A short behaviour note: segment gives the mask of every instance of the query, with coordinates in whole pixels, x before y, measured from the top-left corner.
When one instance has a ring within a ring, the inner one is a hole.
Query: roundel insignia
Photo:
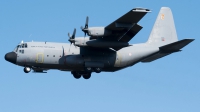
[[[164,21],[165,16],[163,13],[161,16],[162,21],[163,19]]]

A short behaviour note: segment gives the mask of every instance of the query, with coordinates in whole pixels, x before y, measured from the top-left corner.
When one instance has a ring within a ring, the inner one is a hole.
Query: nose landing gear
[[[31,70],[31,68],[29,67],[25,67],[24,70],[25,73],[29,73]]]

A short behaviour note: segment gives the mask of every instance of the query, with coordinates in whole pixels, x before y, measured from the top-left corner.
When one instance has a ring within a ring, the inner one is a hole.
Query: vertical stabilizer
[[[176,32],[176,30],[173,17],[172,13],[170,8],[166,7],[162,7],[157,17],[156,21],[152,30],[149,38],[147,42],[147,43],[155,45],[159,45],[159,46],[168,44],[174,42],[176,42],[178,40]]]

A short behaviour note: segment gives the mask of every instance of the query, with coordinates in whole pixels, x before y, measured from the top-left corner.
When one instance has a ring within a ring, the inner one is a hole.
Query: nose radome
[[[18,55],[14,52],[10,52],[5,55],[5,60],[10,62],[14,64],[16,64],[17,56]]]

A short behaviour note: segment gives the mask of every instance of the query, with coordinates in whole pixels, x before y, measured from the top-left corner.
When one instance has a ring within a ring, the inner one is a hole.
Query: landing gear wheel
[[[90,72],[92,72],[92,68],[91,67],[87,67],[86,66],[85,71]]]
[[[81,75],[75,74],[73,74],[74,78],[78,79],[81,78]]]
[[[100,73],[102,69],[97,67],[98,68],[94,68],[94,70],[96,73]]]
[[[74,72],[70,72],[73,74],[74,78],[78,79],[82,77],[81,76],[79,73],[72,71]]]
[[[91,77],[91,73],[86,73],[88,74],[84,74],[83,77],[85,79],[89,79]]]
[[[29,73],[31,70],[31,68],[29,67],[25,67],[24,70],[25,73]]]

